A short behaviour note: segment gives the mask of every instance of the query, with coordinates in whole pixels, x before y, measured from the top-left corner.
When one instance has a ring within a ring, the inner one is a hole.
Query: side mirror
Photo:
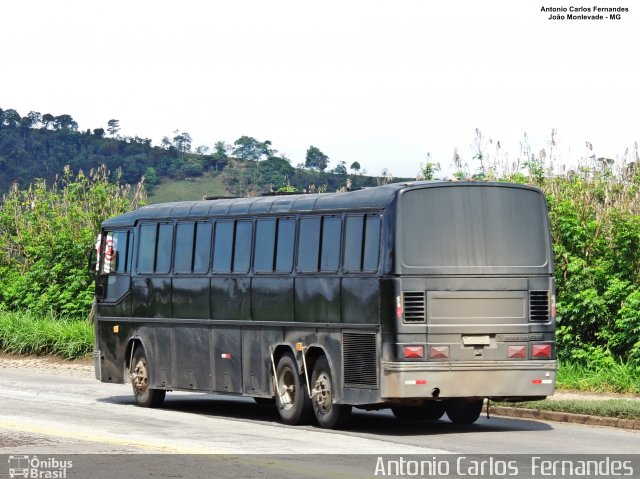
[[[97,250],[93,247],[88,253],[88,263],[87,267],[89,272],[95,275],[98,273],[98,259]]]

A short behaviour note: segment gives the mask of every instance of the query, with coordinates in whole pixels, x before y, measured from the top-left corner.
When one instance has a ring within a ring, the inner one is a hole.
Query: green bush
[[[615,176],[608,170],[584,169],[572,176],[547,178],[543,186],[548,198],[554,243],[556,270],[558,327],[557,332],[558,350],[560,357],[584,364],[599,364],[607,367],[611,359],[616,358],[639,365],[640,357],[640,218],[639,183],[635,177]]]
[[[35,313],[82,317],[88,314],[93,296],[93,281],[88,269],[88,253],[93,247],[101,222],[109,217],[135,208],[144,197],[144,189],[141,184],[133,193],[130,187],[109,181],[109,173],[103,168],[86,176],[81,171],[75,178],[67,167],[64,176],[51,186],[41,179],[24,191],[14,187],[4,196],[0,209],[0,304],[11,310],[29,310]]]

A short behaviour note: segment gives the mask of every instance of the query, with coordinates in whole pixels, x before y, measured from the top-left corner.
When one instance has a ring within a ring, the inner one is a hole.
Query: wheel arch
[[[125,349],[124,362],[124,370],[126,374],[129,370],[130,372],[132,358],[138,348],[141,346],[146,355],[149,350],[146,345],[144,339],[137,335],[129,338],[127,345]]]

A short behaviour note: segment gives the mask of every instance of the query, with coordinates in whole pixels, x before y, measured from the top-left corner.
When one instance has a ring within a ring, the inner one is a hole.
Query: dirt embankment
[[[0,353],[0,371],[3,369],[24,369],[34,371],[38,371],[47,374],[82,377],[93,377],[94,373],[93,363],[91,359],[81,359],[72,361],[66,360],[53,356],[17,356]]]

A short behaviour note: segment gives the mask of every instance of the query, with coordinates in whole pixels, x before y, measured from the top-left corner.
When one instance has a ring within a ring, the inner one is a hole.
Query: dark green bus
[[[446,414],[453,423],[473,423],[479,416],[484,398],[507,400],[540,399],[554,393],[556,365],[554,341],[555,309],[552,251],[547,206],[542,192],[532,187],[502,183],[460,182],[409,182],[349,192],[209,200],[151,205],[105,221],[97,245],[95,364],[97,378],[104,382],[132,382],[135,399],[140,406],[158,407],[171,389],[254,397],[259,402],[275,402],[283,422],[293,425],[314,419],[324,428],[342,426],[353,407],[369,409],[391,408],[400,419],[436,420]]]

